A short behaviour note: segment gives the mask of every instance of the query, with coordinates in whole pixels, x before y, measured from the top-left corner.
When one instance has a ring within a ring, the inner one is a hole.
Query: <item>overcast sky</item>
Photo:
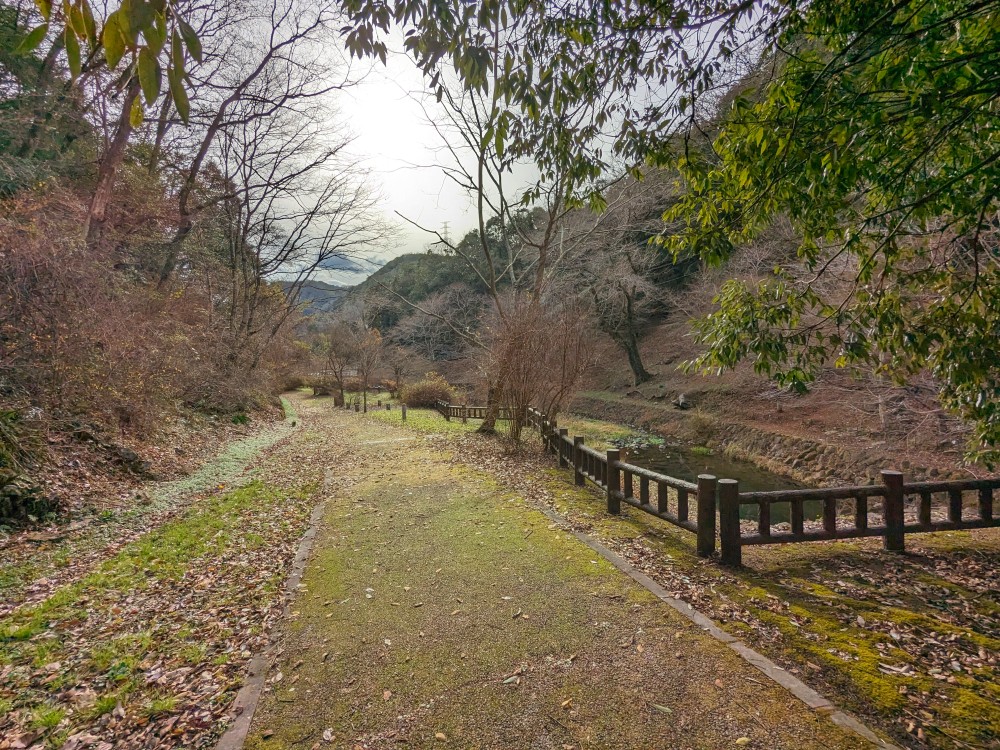
[[[459,239],[477,224],[474,208],[468,195],[447,178],[438,165],[449,161],[447,155],[441,153],[441,140],[427,120],[420,102],[425,100],[422,74],[406,57],[398,53],[390,56],[386,67],[377,64],[362,83],[342,93],[338,98],[338,108],[345,122],[357,136],[352,149],[372,172],[373,184],[382,192],[382,213],[398,227],[391,248],[381,255],[383,260],[405,253],[422,251],[436,238],[418,230],[399,217],[396,212],[423,226],[443,232],[446,221],[451,239]],[[358,276],[332,273],[329,280],[340,283],[358,283]]]

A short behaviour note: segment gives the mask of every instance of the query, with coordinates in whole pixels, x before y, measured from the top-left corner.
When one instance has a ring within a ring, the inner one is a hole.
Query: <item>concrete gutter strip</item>
[[[278,644],[276,629],[267,648],[252,659],[249,665],[247,679],[237,695],[230,711],[232,722],[217,744],[215,750],[241,750],[250,728],[253,716],[262,694],[268,672],[281,650]],[[326,504],[325,499],[315,507],[310,517],[309,526],[300,541],[284,590],[285,604],[282,618],[286,621],[291,612],[292,599],[300,584]]]

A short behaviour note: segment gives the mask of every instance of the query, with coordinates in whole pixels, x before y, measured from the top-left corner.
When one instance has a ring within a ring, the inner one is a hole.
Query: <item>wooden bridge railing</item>
[[[1000,487],[1000,479],[905,483],[901,472],[882,471],[882,484],[766,492],[740,492],[738,480],[699,475],[697,485],[622,461],[620,450],[598,451],[586,445],[583,437],[573,435],[537,409],[529,408],[524,423],[538,430],[546,450],[557,456],[560,467],[573,469],[576,485],[583,486],[589,481],[605,492],[608,513],[619,514],[622,502],[697,535],[697,553],[705,558],[714,554],[718,540],[723,563],[741,565],[743,547],[748,546],[872,537],[883,537],[886,550],[903,551],[906,534],[1000,526],[1000,519],[994,515],[994,494]],[[438,410],[447,418],[484,419],[486,407],[456,406],[439,401]],[[772,508],[787,504],[789,523],[772,524]],[[818,520],[807,520],[807,503],[822,508]],[[741,510],[747,506],[757,511],[755,521],[743,520]],[[966,507],[966,497],[974,494],[974,507]],[[503,419],[509,418],[509,411],[503,409]]]

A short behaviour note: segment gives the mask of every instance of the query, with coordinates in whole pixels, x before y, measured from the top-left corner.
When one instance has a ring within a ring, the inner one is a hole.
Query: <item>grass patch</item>
[[[614,448],[617,442],[641,439],[647,439],[652,437],[642,431],[622,425],[572,414],[560,415],[557,421],[560,428],[568,428],[570,436],[581,436],[585,438],[585,443],[597,449],[607,449]]]
[[[149,701],[144,708],[143,714],[148,717],[154,717],[163,714],[172,712],[176,709],[179,702],[178,698],[174,696],[155,698]]]
[[[306,525],[314,486],[288,491],[257,482],[205,499],[174,520],[137,539],[78,582],[60,588],[47,600],[0,619],[0,673],[12,666],[0,687],[0,701],[15,702],[21,710],[8,717],[0,710],[0,735],[29,727],[48,730],[67,720],[72,730],[104,731],[91,724],[121,702],[128,716],[142,715],[149,719],[175,711],[180,693],[188,693],[200,679],[202,700],[212,703],[241,681],[241,662],[211,658],[212,654],[233,648],[259,631],[259,624],[245,619],[248,613],[264,613],[272,602],[284,572],[273,550],[287,550]],[[91,709],[77,710],[72,704],[56,705],[53,695],[68,686],[89,687],[99,696]],[[151,669],[166,679],[150,680]],[[214,690],[203,687],[208,674]],[[123,732],[129,723],[118,723]]]
[[[464,423],[459,419],[446,420],[437,410],[418,408],[408,408],[407,413],[407,420],[403,423],[401,409],[395,407],[389,411],[369,411],[368,417],[385,423],[407,428],[418,432],[435,434],[464,433],[475,431],[481,423],[481,420],[470,420]]]
[[[40,706],[32,712],[30,724],[31,728],[37,730],[49,730],[54,728],[61,723],[66,714],[66,709],[53,706]]]
[[[283,422],[265,427],[254,435],[231,443],[189,476],[179,479],[151,485],[150,502],[113,512],[104,510],[84,533],[72,536],[53,545],[46,545],[24,560],[3,565],[0,571],[0,594],[12,601],[31,582],[67,566],[81,553],[112,543],[128,530],[144,526],[149,516],[173,508],[184,498],[194,494],[228,486],[240,479],[249,464],[263,451],[268,449],[289,433],[298,418],[293,404],[287,399],[281,398],[285,418]]]

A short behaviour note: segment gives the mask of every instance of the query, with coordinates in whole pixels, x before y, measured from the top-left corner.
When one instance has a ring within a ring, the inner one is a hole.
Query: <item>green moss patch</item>
[[[320,746],[381,748],[646,747],[729,747],[745,736],[757,748],[863,747],[867,745],[795,701],[724,646],[699,632],[694,626],[487,475],[459,464],[448,450],[428,448],[428,442],[393,443],[384,418],[361,419],[344,414],[346,437],[356,446],[344,489],[331,499],[282,640],[283,653],[272,670],[246,746],[258,750]]]

